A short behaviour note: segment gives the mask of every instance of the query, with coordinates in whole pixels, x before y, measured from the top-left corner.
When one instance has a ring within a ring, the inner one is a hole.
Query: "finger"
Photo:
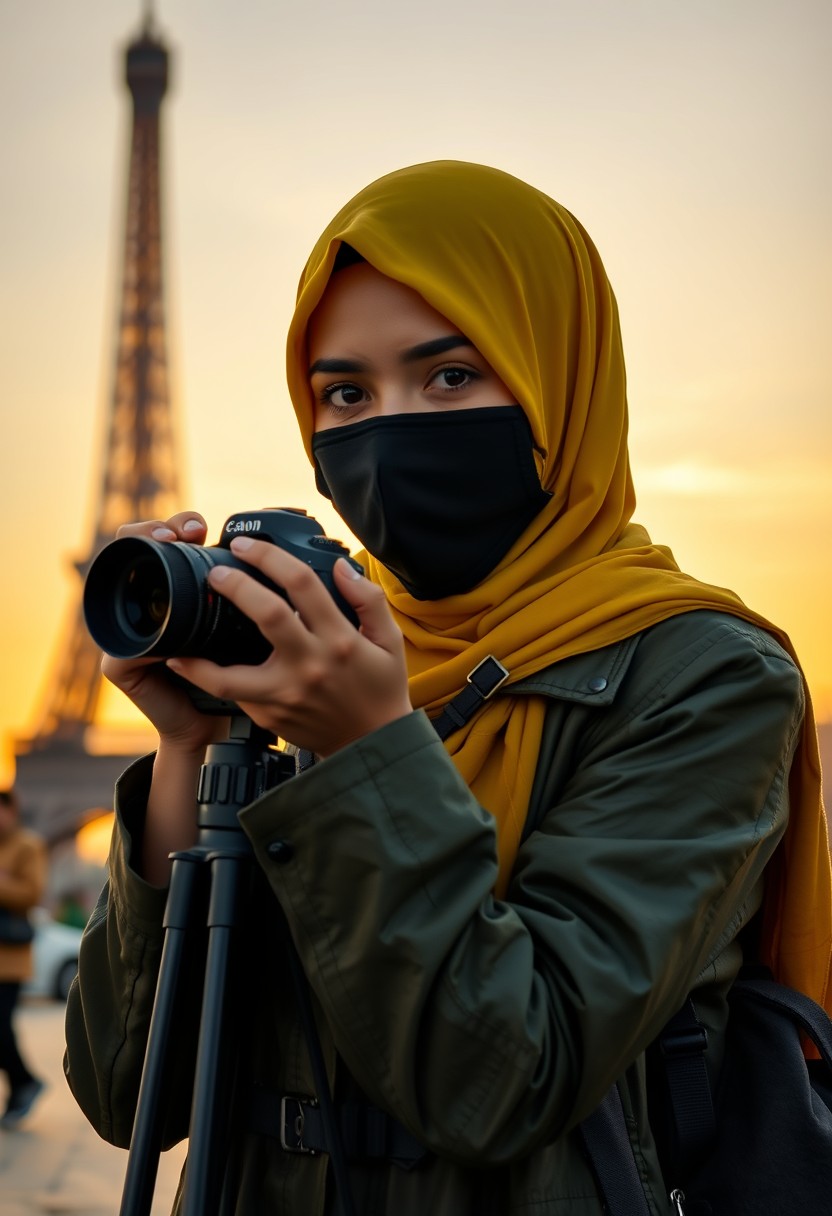
[[[104,652],[101,662],[101,671],[104,676],[123,691],[125,691],[125,685],[130,685],[143,678],[145,674],[143,668],[154,665],[161,666],[159,659],[152,657],[142,657],[127,660],[116,658]]]
[[[257,626],[265,638],[274,646],[300,646],[306,637],[307,629],[285,598],[275,589],[265,586],[244,571],[225,566],[216,566],[209,571],[208,580],[211,587],[232,603]],[[263,547],[272,547],[266,543]]]
[[[362,635],[379,647],[392,654],[401,646],[401,633],[393,618],[386,598],[381,588],[359,573],[344,558],[339,558],[334,565],[333,574],[339,592],[355,611],[360,621]]]
[[[183,511],[165,520],[158,519],[131,523],[120,526],[116,533],[116,537],[141,536],[163,541],[177,540],[203,543],[207,532],[207,524],[203,517],[194,511]]]
[[[262,703],[266,693],[274,694],[273,677],[264,676],[262,665],[246,665],[222,666],[204,658],[178,658],[166,660],[166,666],[174,672],[216,699],[233,701],[240,706],[243,702]]]
[[[165,526],[172,530],[180,540],[192,541],[201,544],[207,534],[207,524],[204,518],[198,513],[192,510],[177,513],[165,521]]]
[[[347,623],[320,574],[307,563],[300,560],[274,544],[253,540],[247,537],[239,537],[231,541],[231,548],[235,555],[259,570],[273,583],[284,591],[291,605],[309,629],[328,628],[336,627],[339,622]]]

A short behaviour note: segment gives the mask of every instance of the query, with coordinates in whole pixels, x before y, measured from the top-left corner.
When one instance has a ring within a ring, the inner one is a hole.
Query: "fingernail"
[[[153,529],[151,534],[154,539],[163,540],[175,539],[176,533],[167,527],[160,527]]]
[[[194,519],[190,519],[183,524],[183,532],[195,532],[204,530],[204,525],[200,520]]]
[[[212,584],[222,583],[228,576],[230,572],[229,568],[224,566],[215,566],[209,573],[209,579]]]
[[[250,549],[253,543],[251,539],[247,537],[235,537],[231,542],[231,548],[236,551],[246,551]]]
[[[339,561],[342,561],[350,578],[357,580],[363,576],[350,562],[343,558],[340,558]]]

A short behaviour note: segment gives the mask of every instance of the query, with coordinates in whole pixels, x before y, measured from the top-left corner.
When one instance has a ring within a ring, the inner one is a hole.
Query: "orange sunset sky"
[[[187,492],[183,504],[203,511],[214,535],[230,513],[266,505],[305,506],[337,537],[345,531],[317,494],[295,430],[283,376],[283,341],[300,269],[318,233],[341,204],[368,181],[402,165],[442,157],[489,163],[529,180],[576,213],[596,241],[617,294],[627,357],[637,517],[689,572],[733,589],[789,632],[804,664],[820,721],[832,720],[832,338],[832,8],[827,0],[589,0],[567,6],[556,0],[421,0],[418,5],[307,0],[292,6],[252,0],[157,0],[155,24],[173,52],[173,86],[163,109],[165,242],[169,352]],[[0,0],[0,87],[3,101],[0,323],[0,493],[6,556],[0,612],[0,734],[5,742],[3,778],[10,779],[10,738],[33,730],[65,620],[80,586],[70,563],[88,553],[111,377],[130,111],[121,78],[123,47],[140,26],[140,0]],[[107,718],[124,718],[119,700],[110,699]]]

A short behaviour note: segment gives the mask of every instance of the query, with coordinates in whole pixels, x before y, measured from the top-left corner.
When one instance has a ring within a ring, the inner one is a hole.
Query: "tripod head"
[[[198,818],[200,843],[209,847],[213,844],[227,847],[228,841],[224,834],[230,831],[241,833],[236,812],[295,774],[295,757],[276,749],[276,737],[256,724],[236,706],[231,716],[227,738],[208,747],[200,775],[197,796],[199,809]]]

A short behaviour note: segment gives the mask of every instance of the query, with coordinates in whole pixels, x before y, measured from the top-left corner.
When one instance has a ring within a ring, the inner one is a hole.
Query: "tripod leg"
[[[227,1162],[233,1087],[235,1078],[237,1030],[230,999],[236,986],[236,977],[229,978],[235,929],[239,926],[248,889],[249,861],[238,853],[216,853],[211,858],[212,885],[207,924],[209,936],[189,1141],[189,1151],[181,1216],[214,1216],[218,1212],[222,1189],[222,1175]]]
[[[240,1001],[230,1001],[229,970],[235,929],[242,923],[244,898],[248,896],[251,850],[236,817],[241,807],[295,773],[294,760],[271,750],[276,739],[239,712],[232,713],[228,739],[208,747],[197,790],[199,846],[175,855],[165,919],[166,936],[134,1126],[120,1216],[149,1216],[158,1166],[169,1072],[165,1069],[170,1028],[179,999],[179,988],[186,960],[184,930],[195,922],[190,909],[197,877],[206,871],[192,862],[210,862],[210,904],[207,918],[208,938],[201,1019],[198,1029],[197,1054],[181,1216],[218,1216],[220,1203],[225,1213],[233,1207],[234,1159],[228,1152],[237,1063],[235,1026],[230,1032],[231,1013],[237,1014]]]
[[[191,922],[191,912],[200,860],[196,852],[175,855],[171,875],[171,881],[164,919],[165,937],[131,1142],[119,1216],[146,1216],[150,1213],[161,1148],[162,1132],[161,1112],[165,1096],[167,1074],[165,1069],[170,1028],[178,997],[186,946],[186,931]]]

